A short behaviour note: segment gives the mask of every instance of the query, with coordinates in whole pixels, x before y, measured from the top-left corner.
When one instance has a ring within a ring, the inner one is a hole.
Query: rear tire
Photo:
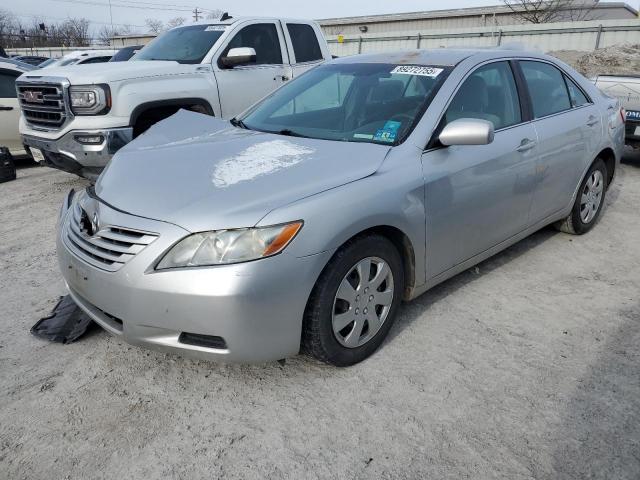
[[[317,282],[308,301],[303,322],[302,351],[321,361],[337,366],[349,366],[366,359],[381,345],[391,328],[401,302],[404,289],[404,274],[402,258],[393,243],[383,236],[371,234],[351,240],[336,253],[324,270]]]
[[[602,211],[605,202],[606,192],[608,187],[607,183],[608,175],[606,165],[602,159],[597,159],[592,165],[582,182],[578,191],[574,205],[569,216],[563,220],[555,224],[556,228],[563,232],[576,235],[581,235],[591,230],[597,221]]]

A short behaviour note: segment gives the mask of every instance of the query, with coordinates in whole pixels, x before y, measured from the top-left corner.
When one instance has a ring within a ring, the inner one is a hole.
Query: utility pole
[[[113,34],[113,22],[112,9],[111,0],[109,0],[109,6],[110,18],[111,30]]]
[[[197,6],[193,11],[194,15],[193,16],[195,22],[199,22],[198,21],[200,17],[200,14],[204,13],[200,10],[199,11]]]

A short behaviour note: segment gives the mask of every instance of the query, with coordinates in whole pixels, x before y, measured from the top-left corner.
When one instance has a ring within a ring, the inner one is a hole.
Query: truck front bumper
[[[95,130],[73,130],[56,139],[47,139],[30,135],[22,135],[22,140],[26,150],[33,154],[33,148],[41,151],[44,157],[44,163],[49,166],[93,180],[97,178],[108,162],[117,151],[132,140],[133,131],[132,127]]]

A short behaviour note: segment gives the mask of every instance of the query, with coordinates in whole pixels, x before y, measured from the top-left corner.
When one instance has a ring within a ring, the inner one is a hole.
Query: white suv
[[[318,25],[310,21],[263,18],[240,18],[175,28],[162,35],[138,52],[130,61],[78,67],[51,68],[22,75],[17,83],[22,115],[19,128],[24,142],[36,159],[40,158],[48,165],[92,179],[96,178],[116,151],[155,123],[173,114],[182,108],[227,119],[233,117],[292,78],[332,57]]]

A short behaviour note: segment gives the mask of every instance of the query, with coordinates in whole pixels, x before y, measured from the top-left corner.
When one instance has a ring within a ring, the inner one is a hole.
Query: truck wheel
[[[597,159],[593,164],[580,185],[575,203],[569,216],[555,225],[557,229],[566,233],[580,235],[589,231],[596,223],[601,213],[605,200],[608,176],[606,166],[602,159]]]
[[[404,288],[404,276],[402,259],[396,247],[387,238],[377,235],[365,235],[349,242],[336,253],[319,278],[308,301],[303,323],[302,350],[319,360],[337,366],[348,366],[360,362],[372,354],[381,344],[391,328],[401,301]]]

